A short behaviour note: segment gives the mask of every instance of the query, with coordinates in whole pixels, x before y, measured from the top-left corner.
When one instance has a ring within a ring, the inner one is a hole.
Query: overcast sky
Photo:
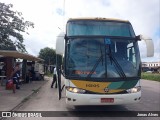
[[[24,35],[25,42],[24,43],[29,54],[37,56],[40,50],[45,47],[50,47],[55,49],[56,36],[60,31],[64,29],[64,25],[69,18],[80,17],[92,17],[115,18],[124,19],[130,21],[135,31],[136,35],[143,34],[148,36],[152,38],[154,43],[155,50],[154,57],[146,58],[146,50],[144,42],[139,43],[142,61],[160,61],[160,4],[159,0],[0,0],[1,2],[10,3],[14,4],[14,8],[18,11],[23,13],[23,17],[27,20],[34,22],[36,28],[28,30],[29,35]]]

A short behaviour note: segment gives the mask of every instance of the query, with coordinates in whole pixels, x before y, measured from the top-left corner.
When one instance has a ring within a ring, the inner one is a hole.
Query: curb
[[[38,92],[41,88],[42,87],[50,80],[45,80],[45,83],[43,84],[35,90],[32,90],[32,93],[23,99],[20,103],[10,110],[8,111],[11,112],[16,111],[16,109],[20,108],[23,104],[29,100],[34,94],[38,93]],[[0,117],[0,120],[6,120],[7,118],[8,117],[4,118],[5,117]]]

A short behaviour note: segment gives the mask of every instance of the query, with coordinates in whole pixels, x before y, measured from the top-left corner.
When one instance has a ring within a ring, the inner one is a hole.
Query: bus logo
[[[104,88],[104,92],[108,93],[109,92],[109,88],[105,87],[107,88]]]

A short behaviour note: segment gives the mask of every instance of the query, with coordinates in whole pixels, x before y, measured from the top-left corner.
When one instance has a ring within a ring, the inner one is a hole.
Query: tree
[[[52,65],[56,64],[56,53],[54,49],[48,47],[44,47],[46,48],[41,49],[39,53],[39,56],[37,56],[45,60],[45,62],[44,63],[48,65]]]
[[[17,11],[13,11],[12,9],[13,5],[11,4],[5,4],[0,2],[0,49],[16,49],[17,47],[17,50],[22,52],[26,52],[25,45],[23,43],[24,39],[22,33],[23,32],[29,34],[25,31],[30,27],[34,28],[34,24],[33,23],[29,21],[25,21],[23,17],[22,18],[22,13]],[[14,38],[16,39],[13,40],[13,38]],[[12,39],[11,38],[12,35]]]

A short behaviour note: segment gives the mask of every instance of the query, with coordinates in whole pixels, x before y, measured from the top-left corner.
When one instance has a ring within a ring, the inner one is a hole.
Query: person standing
[[[17,80],[16,89],[20,89],[20,67],[19,69],[16,73]]]
[[[53,77],[52,85],[51,83],[51,87],[52,89],[55,82],[55,85],[56,83],[55,88],[57,88],[57,79],[56,75],[57,71],[55,66],[54,70]]]
[[[11,77],[9,77],[13,79],[13,93],[15,93],[15,89],[20,89],[18,85],[18,80],[20,68],[20,64],[18,63],[16,63],[15,68],[14,66],[13,70],[11,74]]]

